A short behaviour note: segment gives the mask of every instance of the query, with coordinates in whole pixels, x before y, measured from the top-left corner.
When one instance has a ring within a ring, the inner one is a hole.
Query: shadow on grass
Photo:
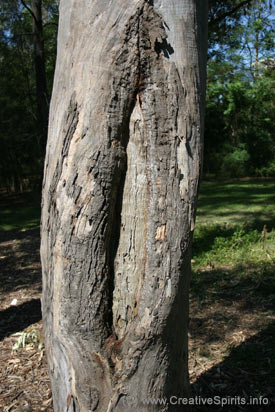
[[[202,183],[199,194],[198,207],[198,221],[208,225],[215,221],[230,222],[236,224],[246,224],[255,229],[262,230],[264,224],[268,224],[268,230],[272,230],[275,225],[275,216],[274,212],[275,196],[275,180],[251,180],[247,182],[223,183],[224,184],[211,183]]]
[[[1,194],[0,203],[0,229],[8,231],[13,230],[28,229],[36,227],[39,227],[40,221],[40,193],[33,193],[29,193],[17,194]]]
[[[11,231],[0,231],[0,291],[2,294],[31,286],[32,288],[36,288],[37,292],[41,290],[41,274],[39,250],[40,244],[40,238],[39,229],[33,229],[22,232],[13,230]]]
[[[274,203],[275,199],[275,180],[252,180],[244,182],[240,181],[230,183],[224,183],[220,184],[203,182],[200,188],[199,202],[202,209],[209,208],[212,210],[216,207],[227,205],[228,207],[240,204],[250,206],[254,204],[262,204],[264,201]]]
[[[9,308],[0,312],[0,341],[6,337],[22,330],[31,325],[41,320],[41,306],[40,299],[33,299],[20,305],[16,306],[9,307]]]
[[[216,404],[205,406],[201,404],[196,406],[195,411],[206,412],[212,411],[229,412],[274,412],[275,408],[275,334],[275,321],[262,331],[243,342],[238,346],[233,348],[227,358],[202,374],[199,377],[192,385],[192,389],[194,396],[216,399]],[[265,397],[265,403],[268,398],[268,405],[260,404],[259,397]],[[239,396],[242,400],[242,404],[237,405]],[[225,406],[218,404],[222,398]],[[245,406],[244,402],[248,402]],[[230,401],[229,398],[234,399]]]

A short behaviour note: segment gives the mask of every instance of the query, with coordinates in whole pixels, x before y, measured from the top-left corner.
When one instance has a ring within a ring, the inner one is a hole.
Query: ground
[[[189,334],[190,356],[189,366],[192,389],[197,404],[195,411],[274,412],[275,374],[275,318],[274,239],[272,209],[268,210],[271,200],[263,195],[272,188],[264,185],[254,200],[250,198],[246,207],[239,209],[238,219],[246,219],[246,225],[231,226],[234,213],[233,200],[231,205],[224,192],[224,186],[212,188],[211,195],[206,196],[208,188],[206,184],[202,190],[197,232],[195,239],[193,258],[193,272],[190,301],[190,323]],[[0,409],[5,412],[42,411],[49,412],[53,410],[46,358],[43,343],[40,302],[41,290],[41,270],[39,256],[39,230],[36,226],[39,219],[39,214],[22,226],[19,218],[14,229],[6,216],[12,216],[12,208],[7,212],[7,203],[15,203],[16,209],[32,210],[32,215],[36,213],[25,197],[20,204],[18,199],[6,197],[0,203],[7,227],[0,231],[0,286],[1,290],[0,307]],[[215,219],[210,217],[206,225],[208,203],[216,210]],[[248,221],[250,215],[255,217],[255,207],[259,214],[256,222]],[[259,405],[261,396],[269,400],[269,405]],[[244,191],[247,186],[238,184],[238,190],[242,187],[242,192],[247,200],[248,192]],[[226,203],[226,209],[219,210],[219,199]],[[260,202],[264,200],[266,214],[261,212]],[[228,222],[220,221],[220,216],[226,213]],[[206,397],[216,404],[204,405]],[[220,402],[226,404],[222,409]],[[245,401],[252,404],[244,405]]]
[[[0,322],[0,365],[1,369],[0,382],[0,409],[5,412],[38,411],[51,411],[51,393],[44,348],[39,349],[37,344],[32,348],[30,344],[15,351],[11,350],[21,337],[13,334],[20,332],[36,331],[37,340],[43,342],[40,300],[41,292],[41,270],[39,256],[39,229],[33,229],[22,232],[14,230],[6,232],[0,232],[0,265],[1,287],[0,309],[1,313]],[[11,305],[12,300],[14,304],[16,299],[16,305]]]

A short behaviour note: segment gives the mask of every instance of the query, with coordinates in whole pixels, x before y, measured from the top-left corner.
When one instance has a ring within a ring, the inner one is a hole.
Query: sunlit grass
[[[271,180],[254,180],[256,181],[239,182],[227,184],[203,183],[200,192],[198,206],[197,219],[193,247],[193,268],[198,269],[203,266],[232,265],[268,262],[274,262],[275,254],[275,182]]]
[[[274,180],[262,181],[240,182],[232,184],[222,184],[206,183],[202,184],[198,205],[197,222],[194,237],[192,263],[193,274],[191,286],[191,293],[203,298],[207,297],[214,300],[225,293],[231,295],[233,300],[240,292],[240,296],[251,291],[257,290],[257,295],[255,299],[271,300],[271,304],[275,305],[275,199]]]
[[[212,267],[224,265],[231,266],[242,264],[259,264],[262,262],[273,262],[275,258],[275,229],[265,232],[264,225],[261,229],[256,229],[252,226],[227,224],[214,224],[204,225],[197,225],[193,247],[193,268],[197,269],[204,266],[208,266]]]

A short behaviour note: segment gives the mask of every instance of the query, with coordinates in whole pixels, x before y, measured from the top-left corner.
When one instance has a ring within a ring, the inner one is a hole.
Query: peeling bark
[[[190,277],[190,251],[194,227],[198,182],[201,169],[205,75],[207,2],[200,0],[115,0],[94,0],[91,8],[76,0],[61,1],[57,65],[51,108],[49,132],[43,188],[41,259],[43,271],[43,313],[45,340],[52,384],[55,411],[63,411],[128,411],[136,398],[138,411],[168,411],[181,410],[183,406],[142,403],[147,400],[172,396],[185,397],[189,395],[187,337],[188,309],[188,293]]]

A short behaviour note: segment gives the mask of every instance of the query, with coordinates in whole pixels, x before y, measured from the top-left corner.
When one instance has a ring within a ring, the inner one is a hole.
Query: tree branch
[[[22,5],[27,9],[32,16],[36,23],[37,25],[38,23],[38,22],[35,15],[34,14],[30,7],[26,4],[24,0],[21,0]]]
[[[243,1],[239,4],[236,6],[231,10],[222,14],[214,19],[209,21],[209,27],[212,27],[226,18],[231,16],[237,11],[241,8],[248,4],[252,3],[253,0],[246,0],[244,1]]]

